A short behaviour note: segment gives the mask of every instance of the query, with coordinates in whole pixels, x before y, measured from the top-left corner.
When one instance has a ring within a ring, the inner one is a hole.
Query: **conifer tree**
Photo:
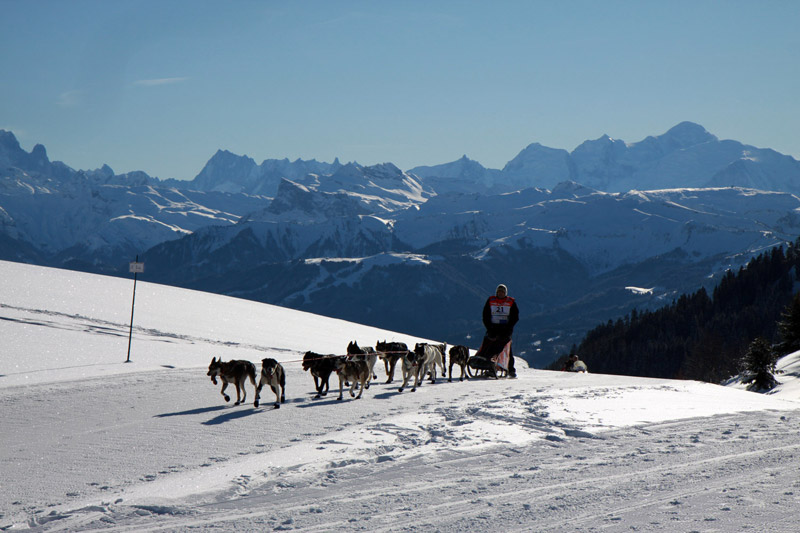
[[[778,324],[778,331],[782,340],[778,347],[782,356],[783,355],[800,350],[800,293],[797,293],[781,315],[781,319]]]
[[[754,391],[765,390],[770,390],[775,387],[778,383],[773,374],[775,370],[777,358],[774,351],[768,341],[761,336],[752,341],[742,361],[742,365],[746,376],[742,382],[751,385],[747,388]]]

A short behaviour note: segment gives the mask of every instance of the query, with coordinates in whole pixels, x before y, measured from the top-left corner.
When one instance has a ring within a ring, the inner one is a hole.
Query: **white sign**
[[[144,263],[142,262],[130,262],[129,265],[129,271],[132,273],[143,273],[144,271]]]

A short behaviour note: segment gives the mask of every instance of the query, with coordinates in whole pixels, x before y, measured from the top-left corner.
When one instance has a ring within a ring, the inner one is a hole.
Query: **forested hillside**
[[[718,382],[738,372],[738,364],[751,342],[759,336],[774,343],[779,341],[778,323],[790,302],[800,279],[800,239],[786,248],[777,247],[758,256],[737,272],[728,271],[710,297],[705,288],[681,297],[669,305],[654,311],[632,312],[623,318],[599,326],[590,331],[576,349],[592,372],[663,378],[679,378]]]

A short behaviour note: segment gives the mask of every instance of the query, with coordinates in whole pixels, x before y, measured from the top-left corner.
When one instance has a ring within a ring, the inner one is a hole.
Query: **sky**
[[[0,0],[0,128],[14,132],[24,150],[43,143],[51,160],[59,160],[76,169],[93,169],[108,163],[118,174],[138,170],[160,178],[193,179],[218,149],[252,157],[257,163],[274,158],[356,161],[367,166],[390,161],[403,169],[449,162],[466,155],[489,168],[501,168],[531,142],[569,150],[604,134],[632,143],[662,133],[682,121],[696,122],[721,139],[730,139],[800,158],[800,62],[796,61],[800,43],[800,3],[790,0],[745,1],[677,0],[668,2],[594,1],[348,1],[70,0]]]
[[[327,397],[315,398],[313,378],[300,365],[305,350],[342,355],[350,339],[366,347],[380,338],[411,343],[419,338],[256,302],[138,281],[131,331],[132,280],[0,261],[0,484],[0,529],[51,531],[436,531],[448,533],[468,531],[795,531],[800,491],[797,470],[800,424],[800,352],[784,356],[778,363],[780,385],[770,394],[748,393],[736,379],[726,386],[690,381],[537,370],[517,362],[518,379],[442,380],[399,393],[399,371],[390,385],[380,362],[375,369],[378,377],[357,401],[345,391],[341,402],[335,374]],[[262,357],[276,358],[286,370],[285,402],[274,410],[275,396],[265,387],[257,409],[253,385],[247,381],[244,405],[226,403],[206,373],[211,358],[250,360],[260,369]],[[125,362],[130,331],[130,363]]]

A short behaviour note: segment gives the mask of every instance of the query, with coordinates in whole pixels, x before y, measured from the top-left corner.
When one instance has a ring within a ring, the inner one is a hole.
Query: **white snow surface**
[[[381,363],[375,366],[379,377],[359,400],[339,400],[335,375],[328,396],[315,400],[313,380],[299,362],[305,350],[342,354],[351,339],[368,346],[381,339],[415,343],[415,337],[258,303],[137,281],[130,363],[126,363],[134,281],[0,261],[0,266],[0,529],[46,531],[333,531],[342,529],[368,531],[796,531],[800,488],[797,466],[800,453],[800,357],[795,353],[779,361],[781,386],[768,395],[706,383],[534,370],[518,359],[518,380],[442,380],[400,393],[398,376],[388,385]],[[254,390],[248,382],[246,404],[227,404],[205,374],[212,356],[254,361],[270,356],[282,362],[287,374],[286,403],[273,410],[274,395],[265,387],[260,408],[253,408]],[[431,312],[423,301],[420,312]]]

